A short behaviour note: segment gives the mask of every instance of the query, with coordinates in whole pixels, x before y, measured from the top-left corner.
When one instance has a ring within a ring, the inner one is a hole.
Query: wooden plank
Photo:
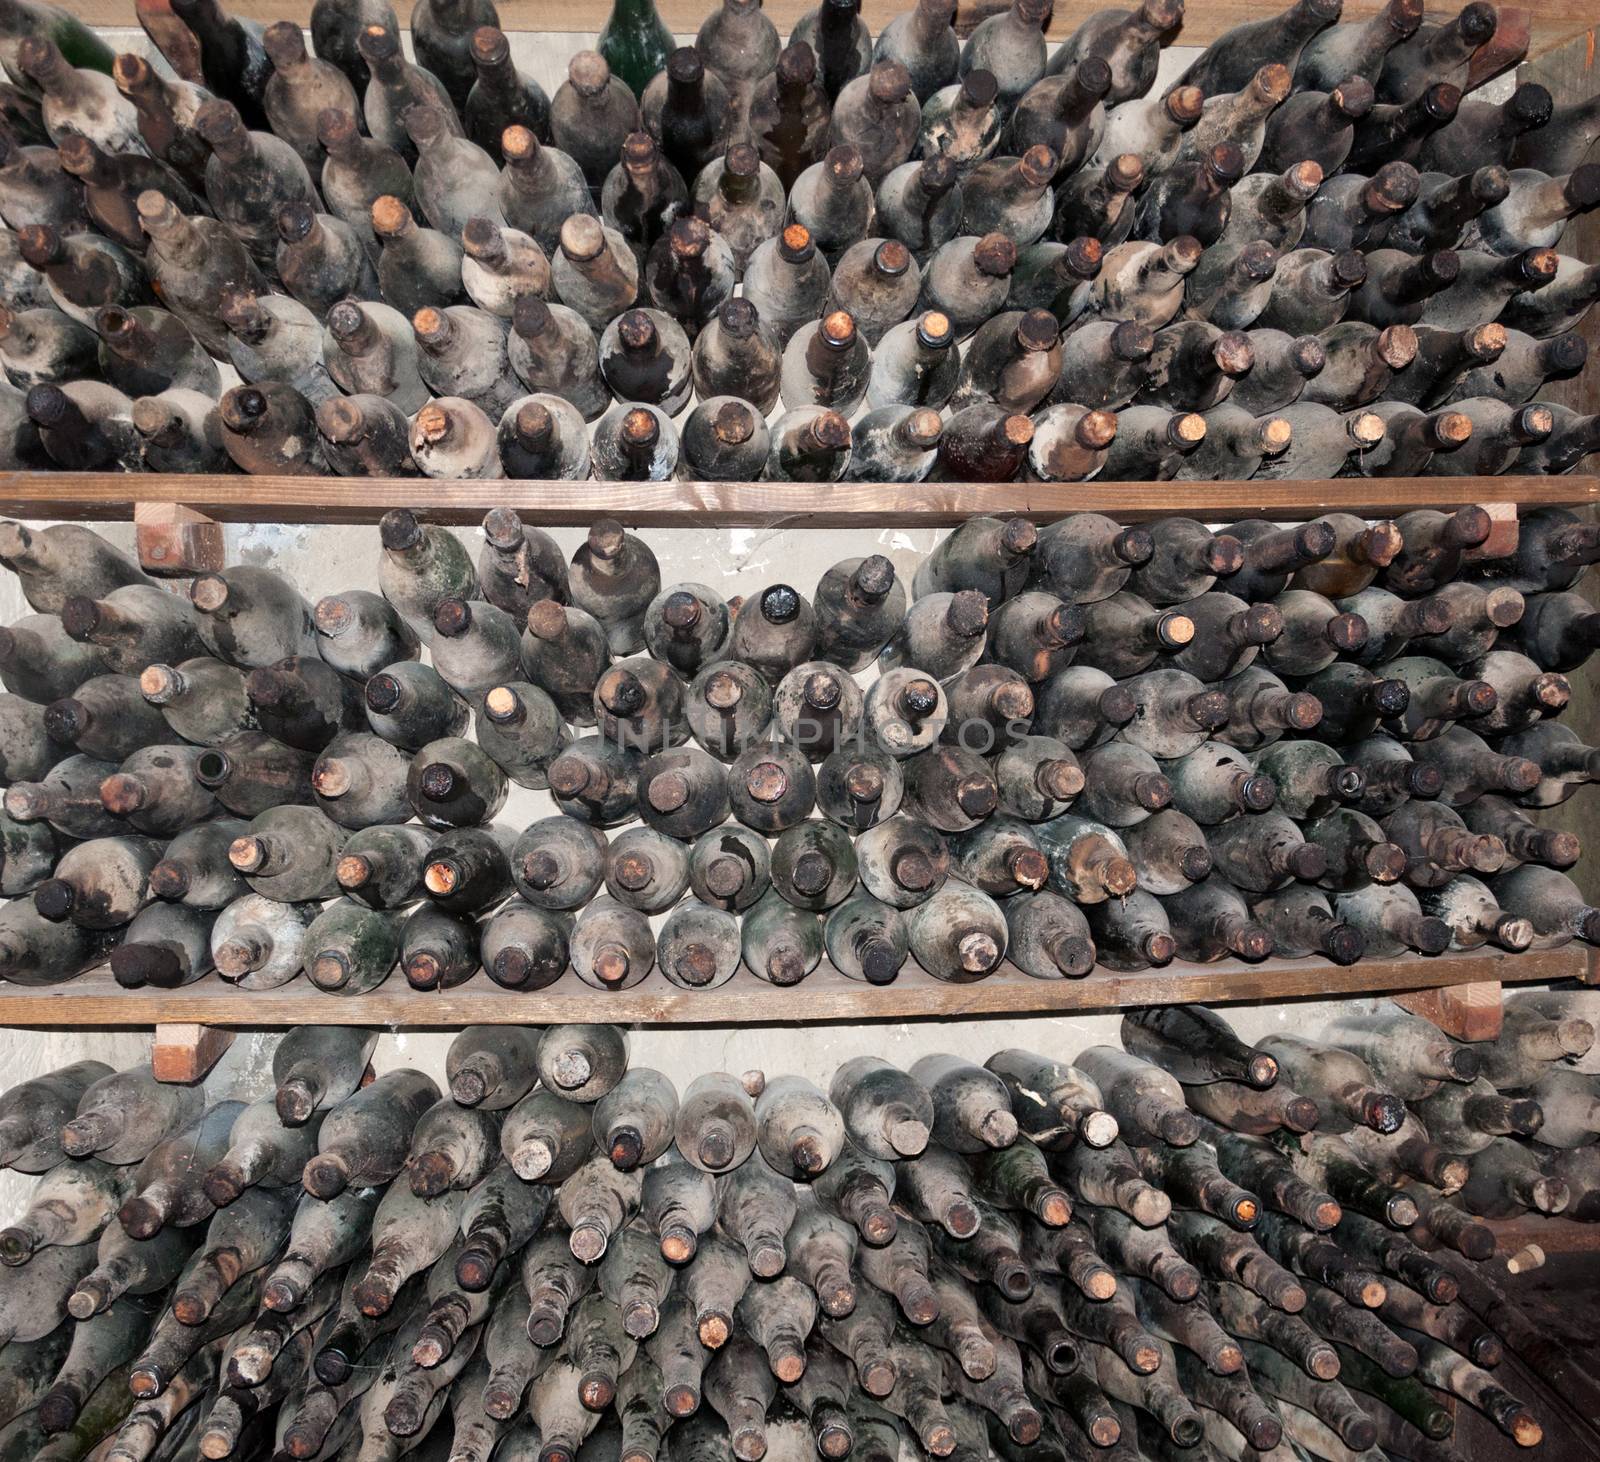
[[[157,1081],[174,1084],[192,1084],[203,1079],[236,1039],[233,1031],[196,1023],[163,1023],[156,1024],[152,1052],[152,1069]]]
[[[391,507],[411,507],[436,522],[475,526],[492,507],[513,507],[534,523],[581,526],[606,513],[637,526],[879,527],[953,525],[975,514],[1024,515],[1041,521],[1090,510],[1133,521],[1180,513],[1218,522],[1252,515],[1294,521],[1337,510],[1381,518],[1424,507],[1450,508],[1482,503],[1528,506],[1559,504],[1584,506],[1600,502],[1600,480],[1590,476],[1362,478],[1292,482],[1171,483],[829,484],[673,482],[625,483],[499,481],[450,482],[425,479],[275,478],[234,475],[77,474],[63,473],[0,473],[0,514],[31,519],[127,520],[138,502],[177,504],[223,522],[373,523]]]
[[[1600,1224],[1571,1220],[1562,1217],[1538,1214],[1529,1211],[1510,1218],[1483,1221],[1497,1234],[1499,1254],[1508,1256],[1530,1244],[1536,1244],[1549,1255],[1564,1254],[1594,1254],[1600,1251]]]
[[[366,995],[343,997],[314,990],[303,978],[271,991],[243,991],[212,975],[177,990],[123,989],[102,969],[50,988],[0,987],[0,1025],[15,1027],[145,1026],[170,1022],[270,1028],[305,1023],[423,1027],[611,1020],[619,1023],[703,1026],[1014,1016],[1192,1002],[1208,1004],[1376,994],[1484,981],[1486,977],[1530,983],[1569,978],[1588,965],[1587,950],[1573,945],[1509,957],[1496,952],[1394,960],[1364,960],[1345,968],[1320,959],[1268,961],[1256,967],[1233,961],[1124,974],[1102,969],[1081,980],[1035,981],[1008,964],[984,981],[962,985],[943,983],[911,967],[889,986],[870,987],[823,965],[797,988],[778,988],[741,969],[731,981],[709,992],[675,987],[657,969],[630,990],[603,993],[568,973],[545,990],[523,993],[501,989],[481,974],[449,991],[415,992],[398,976]]]
[[[502,27],[513,31],[598,32],[611,8],[604,0],[496,0]],[[1582,31],[1595,20],[1591,0],[1535,0],[1526,6],[1534,55]],[[1188,14],[1176,40],[1186,46],[1204,45],[1238,24],[1260,20],[1265,12],[1250,0],[1191,0]],[[314,0],[229,0],[228,13],[264,22],[290,17],[306,25]],[[96,26],[126,26],[133,23],[133,0],[76,0],[71,9],[78,18]],[[716,0],[657,0],[658,10],[672,31],[692,36]],[[1047,32],[1051,39],[1062,40],[1102,6],[1099,0],[1056,0]],[[785,35],[802,15],[814,6],[814,0],[766,0],[765,11]],[[956,26],[965,32],[987,15],[1004,9],[1008,0],[960,0]],[[874,33],[907,6],[907,0],[864,0],[862,13]],[[1347,21],[1364,19],[1383,9],[1383,0],[1346,0],[1342,16]]]
[[[1455,1039],[1470,1042],[1492,1041],[1499,1036],[1503,1022],[1502,984],[1498,979],[1403,993],[1394,997],[1397,1004],[1428,1020]]]

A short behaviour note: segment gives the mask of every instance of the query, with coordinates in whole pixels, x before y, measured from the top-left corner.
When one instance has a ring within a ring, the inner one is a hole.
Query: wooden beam
[[[598,33],[611,8],[606,0],[496,0],[502,27],[509,31]],[[1265,12],[1250,0],[1193,0],[1174,42],[1187,46],[1203,46],[1239,24],[1260,20]],[[1591,0],[1537,0],[1526,7],[1534,55],[1584,31],[1595,19]],[[264,22],[288,18],[307,24],[314,0],[229,0],[229,14]],[[128,26],[134,23],[134,0],[76,0],[70,9],[77,18],[95,26]],[[657,0],[658,9],[670,30],[692,36],[714,6],[716,0]],[[1065,38],[1101,7],[1100,0],[1056,0],[1046,33],[1053,41]],[[766,0],[764,9],[785,36],[816,0]],[[965,33],[987,16],[1006,8],[1007,0],[959,0],[956,24]],[[908,0],[864,0],[862,15],[874,33],[908,7]],[[1383,10],[1383,0],[1345,0],[1343,19],[1349,22],[1365,19]],[[402,19],[410,8],[401,6]]]
[[[1600,480],[1590,476],[1363,478],[1295,482],[1035,483],[810,484],[690,482],[623,483],[259,477],[246,476],[58,473],[0,473],[0,514],[22,518],[126,521],[139,503],[175,504],[223,522],[374,523],[391,507],[410,507],[437,523],[476,525],[490,508],[510,506],[540,525],[583,525],[606,513],[638,526],[882,527],[954,525],[975,514],[1023,515],[1042,521],[1093,510],[1133,522],[1179,513],[1224,523],[1244,516],[1301,521],[1334,510],[1381,518],[1420,508],[1481,504],[1581,506],[1600,503]]]
[[[1492,1041],[1499,1036],[1503,1021],[1502,983],[1498,980],[1481,981],[1400,994],[1394,997],[1396,1003],[1431,1022],[1454,1039],[1466,1042]]]
[[[657,969],[627,991],[601,992],[568,972],[546,989],[519,993],[496,986],[481,972],[451,991],[412,991],[398,974],[368,994],[344,997],[315,990],[303,978],[269,991],[242,991],[213,974],[175,990],[123,988],[102,968],[49,988],[0,986],[0,1026],[79,1027],[193,1023],[198,1026],[273,1027],[312,1023],[423,1028],[481,1024],[561,1023],[606,1019],[625,1024],[704,1026],[1014,1016],[1191,1002],[1208,1004],[1384,994],[1491,980],[1544,982],[1571,978],[1589,962],[1586,949],[1573,943],[1563,948],[1506,956],[1496,952],[1359,961],[1345,968],[1319,958],[1183,965],[1130,974],[1098,969],[1083,980],[1036,980],[1007,964],[989,978],[970,984],[946,984],[910,966],[891,984],[880,987],[849,979],[825,964],[795,988],[778,988],[744,970],[712,991],[673,986]]]
[[[233,1031],[191,1022],[175,1023],[161,1022],[156,1024],[152,1054],[152,1069],[158,1081],[175,1084],[191,1084],[202,1080],[236,1039]]]

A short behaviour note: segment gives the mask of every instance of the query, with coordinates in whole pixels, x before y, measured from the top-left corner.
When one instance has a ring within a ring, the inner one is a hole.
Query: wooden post
[[[218,1027],[188,1023],[177,1024],[156,1024],[152,1054],[152,1067],[158,1081],[175,1084],[193,1084],[203,1079],[235,1040],[235,1032]]]
[[[222,524],[182,504],[140,501],[133,506],[139,564],[149,573],[159,577],[181,577],[219,571],[226,565]]]
[[[1482,981],[1394,995],[1395,1002],[1410,1011],[1431,1021],[1456,1040],[1475,1042],[1493,1040],[1500,1034],[1503,1018],[1502,986],[1499,981]]]

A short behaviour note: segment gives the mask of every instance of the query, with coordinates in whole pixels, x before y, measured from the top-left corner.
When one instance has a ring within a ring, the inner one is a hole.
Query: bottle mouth
[[[1402,1100],[1390,1093],[1373,1091],[1367,1093],[1362,1105],[1361,1113],[1363,1124],[1381,1135],[1391,1134],[1398,1130],[1405,1120],[1406,1110]]]
[[[61,922],[70,915],[77,901],[75,888],[68,882],[60,878],[52,878],[39,886],[34,892],[33,899],[35,910],[42,917],[53,922]]]
[[[1352,926],[1340,924],[1329,929],[1322,940],[1322,951],[1332,961],[1341,965],[1349,965],[1359,959],[1365,950],[1365,937]]]
[[[1142,943],[1142,951],[1146,960],[1151,966],[1160,967],[1170,964],[1176,956],[1176,941],[1170,933],[1158,932],[1146,936]]]
[[[627,978],[633,964],[629,953],[622,945],[612,944],[603,947],[596,952],[592,961],[592,968],[596,977],[606,986],[620,986]]]
[[[1092,940],[1082,936],[1067,936],[1057,941],[1051,948],[1051,957],[1059,972],[1067,978],[1079,978],[1091,972],[1096,961],[1096,951]]]
[[[177,984],[182,973],[182,966],[176,953],[163,945],[125,943],[112,951],[109,960],[114,978],[125,988],[148,986],[171,988]]]
[[[714,981],[718,972],[715,954],[710,948],[702,944],[691,944],[682,951],[674,962],[674,967],[678,975],[686,984],[696,987],[707,987]],[[615,1165],[623,1166],[612,1157]]]
[[[706,864],[702,877],[707,891],[719,899],[731,899],[745,888],[747,881],[746,866],[739,857],[724,855],[713,858]]]
[[[699,1134],[696,1144],[696,1154],[702,1167],[708,1171],[721,1172],[732,1164],[737,1153],[737,1139],[733,1127],[727,1122],[718,1120],[705,1123]]]
[[[607,1152],[614,1167],[619,1171],[628,1172],[638,1167],[644,1156],[644,1142],[642,1134],[634,1127],[625,1126],[614,1129],[609,1135],[607,1141]]]
[[[774,950],[769,954],[766,969],[767,978],[774,984],[781,986],[793,986],[803,980],[808,971],[805,957],[798,949],[783,947]]]

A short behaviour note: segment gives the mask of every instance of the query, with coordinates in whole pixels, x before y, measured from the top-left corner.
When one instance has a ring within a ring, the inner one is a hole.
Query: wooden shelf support
[[[166,1083],[191,1085],[204,1079],[235,1040],[235,1032],[215,1026],[192,1023],[156,1023],[152,1054],[152,1067],[157,1080]]]
[[[1479,504],[1489,516],[1491,523],[1489,538],[1483,543],[1466,552],[1462,557],[1468,561],[1508,557],[1516,552],[1519,541],[1518,505],[1515,501],[1498,501]]]
[[[1489,1041],[1498,1037],[1503,1023],[1503,986],[1499,980],[1486,980],[1399,994],[1394,997],[1396,1003],[1415,1014],[1429,1020],[1454,1039],[1467,1042]]]
[[[225,548],[222,524],[183,503],[167,501],[139,501],[134,504],[133,518],[135,525],[137,554],[141,566],[146,572],[159,577],[186,577],[209,572],[219,572],[225,565]]]

